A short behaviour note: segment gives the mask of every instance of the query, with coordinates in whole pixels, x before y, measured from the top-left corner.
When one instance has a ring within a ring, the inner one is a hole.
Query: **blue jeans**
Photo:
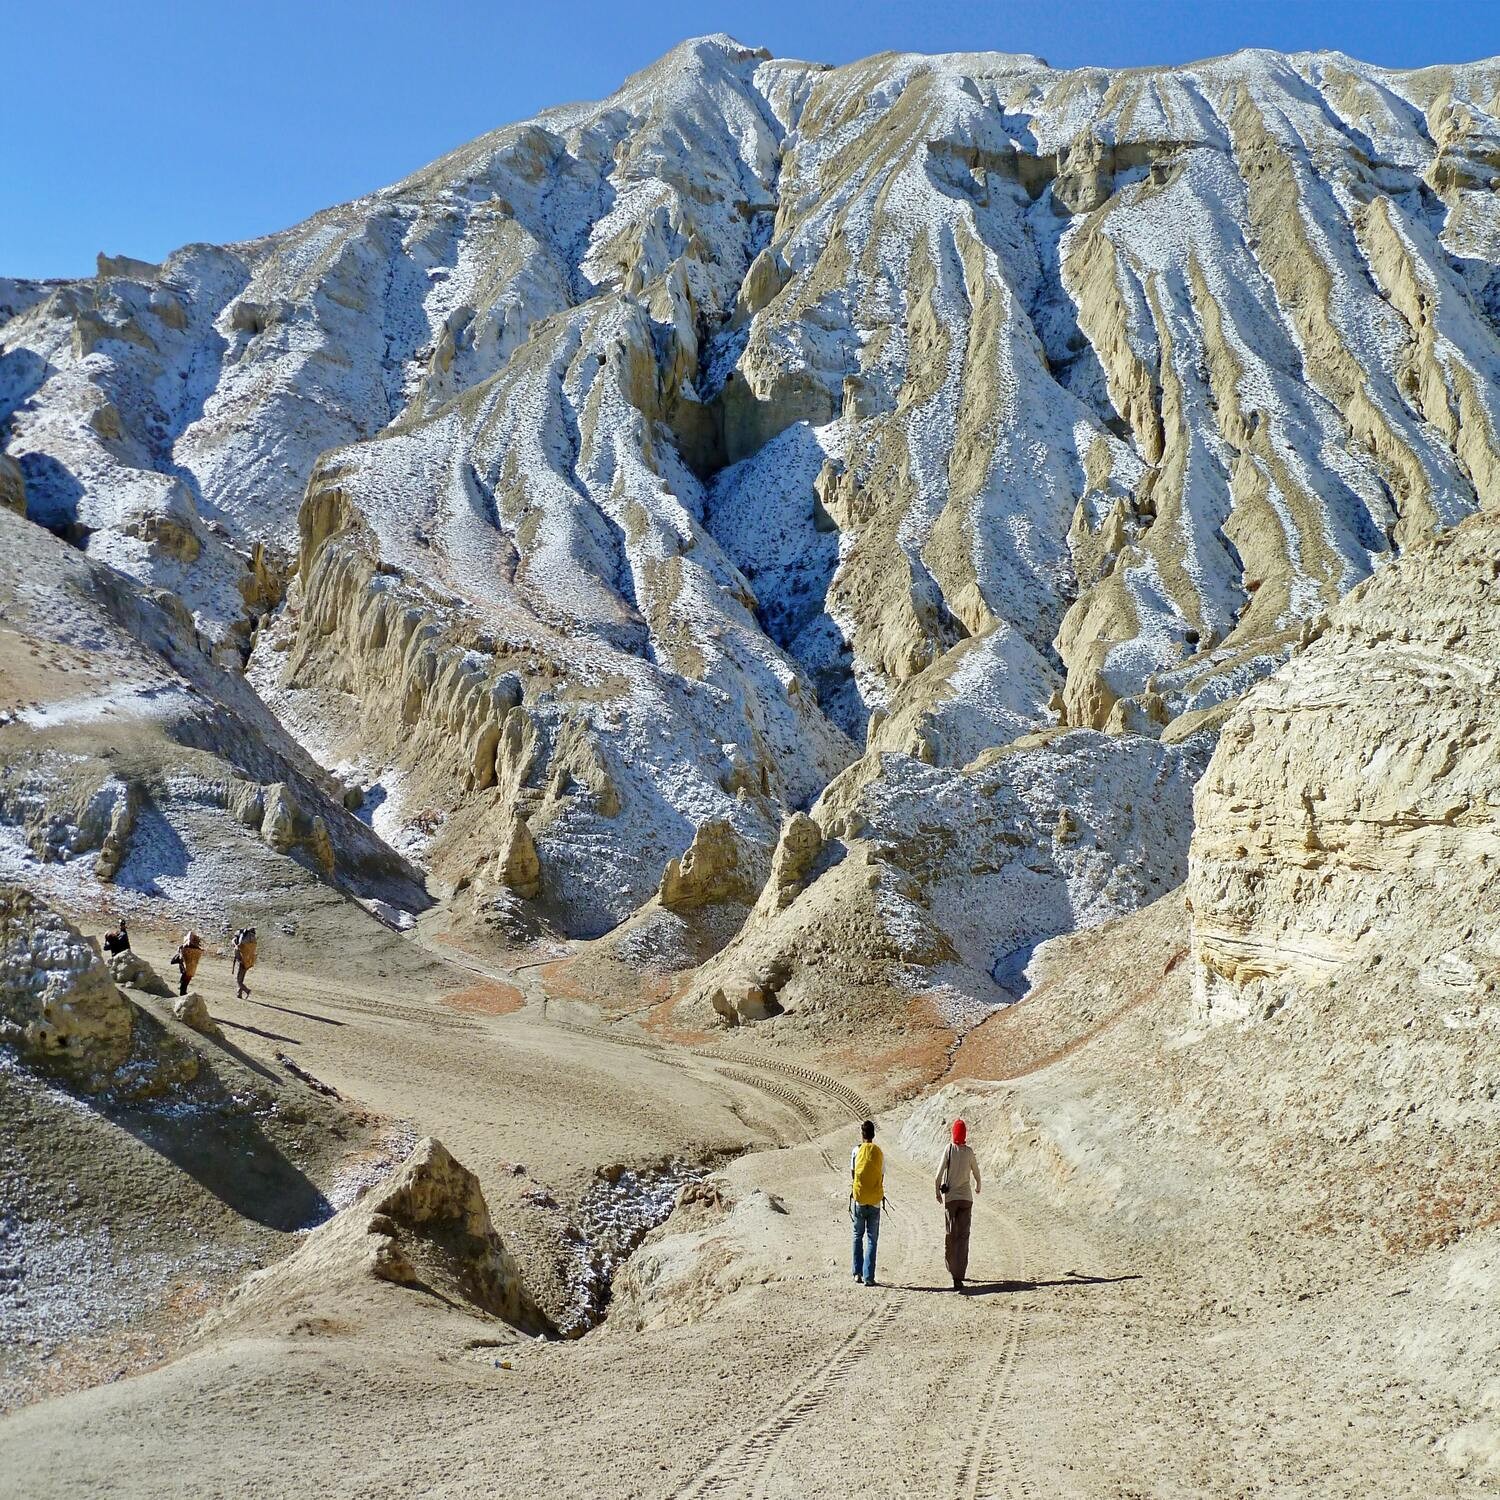
[[[877,1248],[880,1228],[881,1208],[877,1205],[863,1205],[856,1203],[853,1208],[853,1274],[867,1282],[873,1282],[875,1278]],[[865,1246],[862,1262],[861,1247],[863,1239]]]

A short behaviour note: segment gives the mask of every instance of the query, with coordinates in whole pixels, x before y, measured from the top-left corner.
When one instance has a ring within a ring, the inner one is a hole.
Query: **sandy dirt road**
[[[497,1222],[531,1282],[554,1302],[571,1294],[559,1230],[607,1163],[713,1159],[730,1212],[683,1239],[683,1291],[652,1281],[583,1339],[529,1343],[393,1286],[375,1323],[327,1320],[206,1343],[152,1372],[25,1408],[0,1421],[0,1496],[137,1500],[171,1494],[364,1500],[370,1496],[788,1497],[850,1492],[873,1496],[996,1497],[1315,1496],[1353,1497],[1464,1494],[1433,1455],[1394,1444],[1378,1390],[1342,1388],[1317,1311],[1206,1313],[1201,1261],[1096,1215],[1067,1214],[1009,1182],[988,1181],[975,1216],[969,1297],[948,1289],[930,1163],[901,1149],[902,1109],[879,1117],[892,1207],[883,1224],[877,1288],[859,1286],[850,1275],[846,1166],[864,1101],[846,1083],[786,1057],[753,1058],[728,1047],[680,1048],[541,996],[534,974],[511,975],[517,994],[473,990],[501,977],[467,970],[433,986],[276,969],[258,969],[252,1001],[233,1001],[227,977],[209,970],[203,987],[234,1044],[273,1074],[285,1059],[413,1133],[436,1135],[479,1174]]]

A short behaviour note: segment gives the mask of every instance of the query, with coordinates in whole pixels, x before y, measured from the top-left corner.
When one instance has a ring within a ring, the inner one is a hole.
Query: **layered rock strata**
[[[1500,718],[1500,516],[1486,512],[1416,549],[1357,589],[1331,613],[1316,640],[1234,711],[1198,790],[1190,883],[1196,989],[1205,1018],[1213,1021],[1260,1016],[1354,974],[1370,976],[1393,959],[1420,963],[1421,986],[1460,1008],[1483,1007],[1500,985]],[[1411,1005],[1413,997],[1392,991],[1392,1005]]]

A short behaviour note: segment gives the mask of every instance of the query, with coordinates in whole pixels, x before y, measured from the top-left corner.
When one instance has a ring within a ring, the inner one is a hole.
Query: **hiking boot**
[[[873,1287],[877,1284],[874,1278],[868,1278],[863,1281],[863,1285],[867,1287]]]

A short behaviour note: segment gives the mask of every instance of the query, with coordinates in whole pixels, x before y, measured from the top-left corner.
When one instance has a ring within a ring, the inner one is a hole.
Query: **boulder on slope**
[[[550,1329],[493,1224],[478,1179],[433,1138],[425,1138],[384,1181],[309,1234],[300,1248],[285,1260],[251,1275],[205,1323],[204,1332],[264,1329],[268,1322],[293,1325],[315,1313],[345,1321],[362,1307],[370,1309],[379,1282],[395,1283],[475,1316],[498,1319],[532,1335]]]
[[[107,962],[110,975],[117,985],[136,989],[148,994],[162,998],[169,998],[172,990],[144,958],[131,949],[111,956]]]
[[[173,1015],[186,1026],[203,1035],[222,1040],[222,1033],[213,1018],[202,995],[195,990],[177,999],[172,1006]]]
[[[132,1009],[116,987],[100,955],[69,921],[21,886],[0,885],[0,1039],[14,1046],[24,1061],[56,1071],[88,1090],[104,1087],[129,1056],[132,1040]]]

